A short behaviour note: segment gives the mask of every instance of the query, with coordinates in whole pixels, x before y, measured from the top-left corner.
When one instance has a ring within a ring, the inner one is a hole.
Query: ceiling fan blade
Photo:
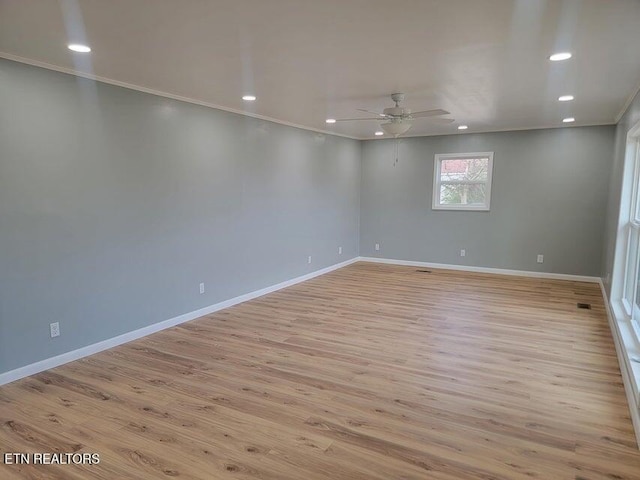
[[[454,119],[446,118],[437,118],[431,117],[433,118],[427,118],[427,119],[430,123],[437,124],[449,124],[454,122],[455,121]]]
[[[371,120],[382,121],[385,119],[381,117],[374,117],[372,118],[352,118],[340,119],[336,119],[336,122],[352,121],[367,120]]]
[[[429,110],[410,113],[413,118],[420,118],[447,115],[451,113],[447,111],[442,109],[432,109],[434,110]]]
[[[377,115],[381,118],[386,118],[384,117],[388,116],[383,113],[372,111],[364,109],[356,109],[359,111],[372,114]]]

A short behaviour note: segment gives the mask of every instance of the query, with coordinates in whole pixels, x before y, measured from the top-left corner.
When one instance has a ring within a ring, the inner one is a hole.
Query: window
[[[434,176],[433,201],[432,209],[440,210],[471,210],[488,211],[490,207],[491,184],[493,160],[493,152],[483,152],[481,153],[441,154],[435,155]]]
[[[628,131],[624,162],[619,219],[613,273],[611,280],[611,306],[617,322],[617,327],[627,352],[636,356],[640,353],[640,121]]]
[[[626,223],[627,237],[627,243],[626,256],[624,268],[624,286],[622,292],[622,303],[625,311],[629,318],[637,323],[640,319],[640,201],[639,185],[640,165],[640,139],[636,138],[630,146],[630,160],[634,163],[630,171],[633,171],[633,183],[631,187],[631,199],[628,219]]]

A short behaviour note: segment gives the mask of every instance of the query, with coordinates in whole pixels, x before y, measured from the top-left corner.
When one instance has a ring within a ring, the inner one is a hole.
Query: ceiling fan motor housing
[[[383,111],[385,115],[387,115],[395,117],[403,117],[408,116],[411,114],[411,110],[407,108],[399,107],[388,107],[390,108],[385,108]]]

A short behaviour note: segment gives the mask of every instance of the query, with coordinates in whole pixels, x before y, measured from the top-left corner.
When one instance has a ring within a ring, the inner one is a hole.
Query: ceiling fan
[[[449,118],[435,118],[442,116],[451,114],[447,111],[442,109],[436,109],[414,112],[407,108],[400,106],[405,97],[405,93],[392,93],[391,98],[395,103],[395,107],[389,107],[384,109],[382,113],[363,109],[357,109],[360,111],[376,115],[376,117],[340,119],[336,119],[335,122],[370,120],[384,121],[380,125],[384,132],[395,137],[397,137],[407,132],[411,128],[413,119],[427,118],[431,121],[443,124],[448,124],[455,121]]]

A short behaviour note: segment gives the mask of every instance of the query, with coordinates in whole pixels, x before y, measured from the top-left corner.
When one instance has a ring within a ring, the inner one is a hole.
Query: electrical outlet
[[[538,254],[537,257],[537,263],[543,263],[544,259],[544,255],[540,254]]]
[[[466,251],[465,249],[461,249],[460,252],[460,257],[465,257],[466,255]]]
[[[308,256],[308,264],[311,264],[312,262],[312,256]]]
[[[378,251],[380,250],[380,246],[377,242],[375,245],[375,250]]]
[[[205,290],[205,285],[204,283],[200,283],[199,288],[199,290],[200,294],[204,294]]]
[[[60,329],[59,322],[55,322],[50,324],[50,334],[51,338],[57,337],[60,336]]]
[[[338,248],[338,254],[340,254],[341,256],[342,252],[342,248],[340,245]]]

